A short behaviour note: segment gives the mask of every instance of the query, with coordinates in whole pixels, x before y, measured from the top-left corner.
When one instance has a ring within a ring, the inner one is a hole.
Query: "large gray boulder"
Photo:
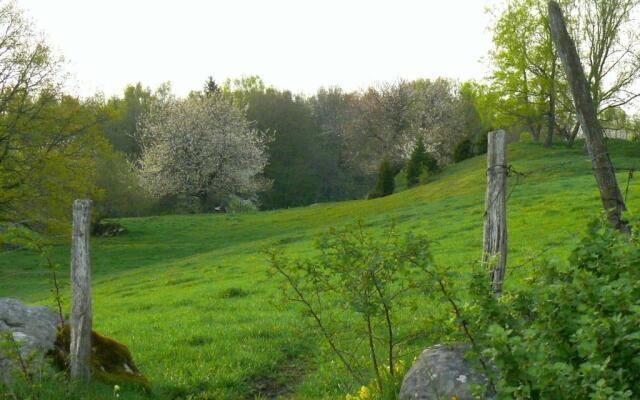
[[[15,299],[9,298],[0,298],[0,340],[3,344],[0,348],[0,377],[4,382],[9,382],[12,372],[21,367],[14,351],[19,349],[20,355],[27,368],[32,369],[37,367],[42,361],[45,354],[54,348],[59,320],[55,313],[46,307],[40,306],[28,306]]]
[[[474,400],[470,385],[476,384],[485,385],[487,381],[486,377],[480,372],[473,368],[472,363],[465,359],[465,353],[468,349],[468,346],[458,344],[450,346],[435,345],[424,350],[404,378],[400,392],[400,400],[449,400],[453,398],[460,400]],[[493,395],[487,392],[486,399],[492,399]]]

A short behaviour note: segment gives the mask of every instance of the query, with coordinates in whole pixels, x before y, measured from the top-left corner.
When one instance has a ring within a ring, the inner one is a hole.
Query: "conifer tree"
[[[376,189],[370,197],[374,198],[377,197],[383,197],[389,195],[393,193],[395,188],[394,172],[388,158],[385,158],[380,165],[378,175]]]
[[[420,176],[424,168],[428,167],[427,164],[430,158],[426,150],[423,140],[420,137],[412,153],[407,166],[407,182],[408,186],[416,186],[419,182]]]

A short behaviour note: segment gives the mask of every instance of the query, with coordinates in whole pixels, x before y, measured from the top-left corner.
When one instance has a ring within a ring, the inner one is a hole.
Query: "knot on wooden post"
[[[488,133],[487,172],[487,185],[485,203],[482,262],[492,266],[491,279],[492,288],[497,297],[501,294],[506,267],[507,253],[506,193],[506,187],[508,167],[506,156],[506,134],[504,130],[498,130]]]

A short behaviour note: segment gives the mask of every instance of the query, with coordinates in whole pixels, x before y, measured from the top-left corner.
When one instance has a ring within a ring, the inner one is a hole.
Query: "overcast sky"
[[[91,95],[97,91],[110,95],[121,93],[126,84],[139,82],[152,87],[169,80],[175,92],[181,95],[201,87],[210,74],[218,81],[245,75],[259,75],[267,84],[297,92],[312,93],[322,86],[338,85],[350,91],[383,81],[444,76],[461,80],[482,78],[487,70],[483,60],[491,45],[491,36],[487,29],[491,20],[484,9],[497,1],[487,0],[246,0],[173,0],[17,0],[20,6],[67,61],[67,69],[72,75],[72,86],[79,95]]]

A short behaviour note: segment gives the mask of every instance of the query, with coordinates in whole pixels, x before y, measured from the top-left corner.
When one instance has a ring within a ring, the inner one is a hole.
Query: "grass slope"
[[[276,242],[288,248],[290,253],[307,254],[311,252],[313,240],[330,226],[340,226],[361,217],[371,229],[381,229],[395,219],[402,229],[425,232],[437,242],[434,251],[437,262],[467,268],[479,255],[481,247],[485,182],[485,157],[478,157],[450,166],[425,185],[377,200],[354,201],[243,215],[195,215],[136,218],[120,220],[131,232],[119,238],[92,239],[92,255],[94,286],[94,326],[99,331],[129,345],[139,367],[155,385],[153,398],[198,398],[225,399],[279,396],[294,398],[339,398],[354,388],[328,352],[319,351],[320,338],[310,333],[299,310],[277,307],[278,284],[267,277],[265,261],[259,250]],[[548,150],[534,144],[519,143],[509,146],[509,159],[514,169],[527,175],[510,178],[508,207],[509,221],[509,262],[507,287],[515,282],[527,266],[516,267],[543,250],[548,257],[565,258],[586,226],[586,222],[599,214],[601,207],[589,160],[579,142],[572,151],[559,146]],[[26,301],[51,304],[48,278],[39,271],[37,258],[22,251],[0,252],[0,296],[17,297]],[[610,149],[615,166],[619,169],[635,167],[640,159],[640,144],[611,140]],[[631,181],[628,203],[630,210],[636,209],[640,196],[640,181]],[[68,247],[55,249],[55,259],[68,266]],[[627,180],[627,172],[621,171],[617,176],[624,192]],[[124,398],[136,398],[136,393],[125,393]]]

